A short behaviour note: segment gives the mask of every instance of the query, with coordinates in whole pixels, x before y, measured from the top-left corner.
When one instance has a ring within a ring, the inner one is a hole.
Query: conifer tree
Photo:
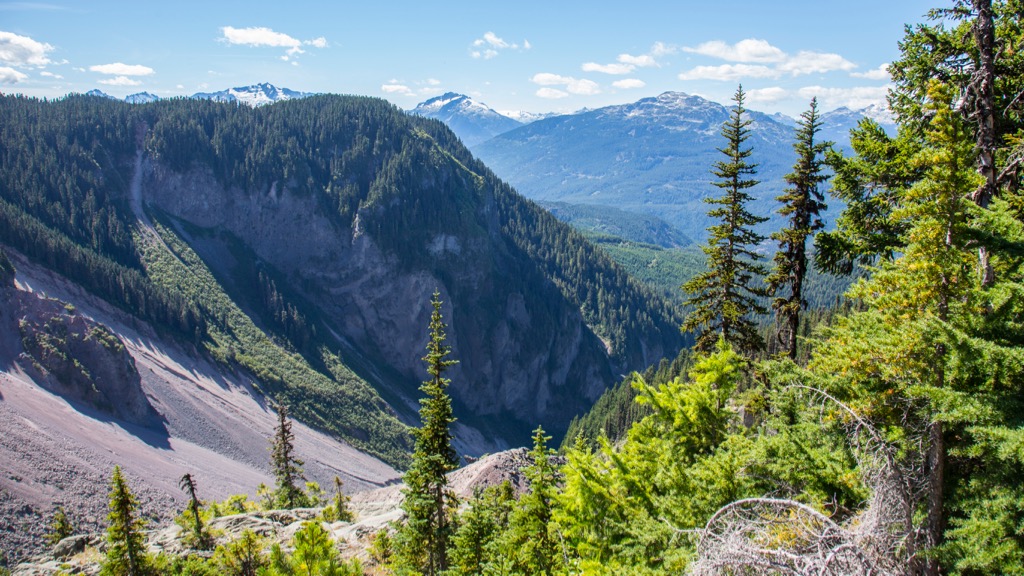
[[[47,543],[54,545],[74,533],[74,529],[69,519],[63,506],[58,506],[53,515],[50,524],[49,529],[45,537]]]
[[[179,481],[179,487],[188,493],[190,499],[189,504],[189,513],[191,516],[191,527],[192,533],[191,538],[195,547],[202,550],[206,550],[212,548],[213,541],[209,534],[203,525],[202,516],[200,505],[196,492],[196,486],[193,478],[190,473],[185,473]]]
[[[516,509],[511,516],[503,547],[512,558],[514,573],[548,576],[555,573],[559,557],[553,522],[554,501],[557,494],[557,472],[550,459],[554,452],[546,446],[551,437],[545,435],[542,428],[538,427],[534,432],[533,439],[534,444],[530,453],[531,465],[523,471],[529,482],[529,492],[522,496]]]
[[[755,232],[752,227],[768,220],[750,213],[745,206],[753,199],[747,191],[759,182],[751,177],[756,173],[756,165],[748,161],[753,149],[743,147],[749,135],[750,118],[744,116],[744,93],[741,85],[733,96],[736,105],[721,131],[728,144],[720,150],[726,158],[715,163],[713,173],[719,180],[714,185],[722,190],[722,196],[704,200],[716,206],[707,213],[720,222],[708,228],[709,234],[707,245],[702,248],[707,257],[707,271],[695,277],[683,285],[683,289],[690,297],[685,304],[695,306],[682,325],[684,331],[699,331],[695,347],[702,351],[712,351],[720,335],[739,350],[748,353],[761,349],[763,345],[755,324],[748,316],[752,313],[763,314],[767,311],[756,299],[766,294],[758,279],[767,272],[757,261],[761,258],[753,249],[765,238]]]
[[[424,382],[420,389],[426,396],[420,400],[421,427],[414,430],[415,446],[412,465],[403,477],[406,486],[402,508],[405,513],[405,521],[396,538],[396,560],[398,564],[412,567],[427,576],[436,576],[448,569],[448,552],[455,529],[452,516],[457,506],[456,496],[448,487],[447,473],[455,469],[458,463],[457,456],[452,446],[451,424],[455,421],[452,411],[451,400],[446,391],[450,381],[442,373],[457,362],[446,359],[451,350],[447,345],[439,292],[435,291],[431,301],[433,309],[429,326],[428,354],[424,357],[431,379]]]
[[[823,195],[817,187],[828,178],[822,171],[824,162],[823,155],[830,143],[815,141],[821,126],[821,121],[818,115],[816,98],[813,98],[808,110],[801,115],[797,130],[797,139],[793,146],[798,156],[793,172],[785,177],[789,187],[776,199],[783,204],[779,211],[780,215],[789,217],[788,226],[770,236],[779,242],[779,251],[775,253],[773,270],[766,280],[770,293],[777,294],[780,290],[788,288],[788,296],[776,296],[772,304],[780,327],[777,337],[787,355],[795,362],[797,355],[797,336],[799,329],[801,311],[807,304],[803,297],[803,286],[808,271],[807,238],[824,226],[819,215],[826,208]]]
[[[282,402],[278,402],[278,424],[271,445],[271,464],[276,482],[274,497],[275,505],[290,509],[301,505],[306,501],[299,483],[305,480],[302,469],[303,461],[297,458],[294,453],[294,435],[292,431],[292,422],[288,419],[287,406]]]
[[[106,533],[108,548],[100,573],[105,576],[139,576],[151,574],[150,560],[146,552],[144,531],[145,521],[136,516],[137,500],[130,490],[119,466],[115,466],[112,477],[109,501],[108,527]]]

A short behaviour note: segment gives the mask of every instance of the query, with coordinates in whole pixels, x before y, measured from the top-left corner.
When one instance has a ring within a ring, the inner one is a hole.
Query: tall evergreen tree
[[[398,564],[412,567],[427,576],[435,576],[448,569],[448,552],[455,529],[452,517],[457,507],[456,495],[449,489],[446,474],[456,468],[458,463],[457,455],[452,446],[451,424],[455,421],[452,411],[451,400],[446,391],[450,381],[442,373],[457,362],[446,359],[451,350],[447,344],[439,291],[435,291],[431,301],[433,309],[429,326],[427,354],[424,358],[431,379],[424,382],[420,389],[426,396],[420,400],[421,427],[413,431],[416,441],[412,464],[403,479],[406,485],[402,507],[406,517],[396,542]]]
[[[179,488],[188,493],[190,499],[188,512],[191,517],[192,540],[195,547],[202,550],[212,549],[213,541],[209,533],[205,528],[203,524],[200,503],[196,493],[196,485],[191,473],[186,473],[179,480]]]
[[[511,516],[503,547],[512,558],[513,569],[515,574],[540,575],[550,576],[555,573],[559,557],[553,522],[554,501],[557,494],[558,473],[550,460],[555,451],[546,447],[550,437],[545,435],[542,428],[538,426],[533,435],[534,446],[530,453],[531,465],[523,471],[529,482],[529,491],[520,498],[518,506]]]
[[[290,509],[305,503],[305,498],[299,483],[305,480],[302,469],[303,461],[295,457],[294,442],[294,435],[292,431],[292,423],[288,418],[287,406],[282,402],[278,402],[278,423],[271,445],[271,464],[276,482],[276,488],[274,494],[275,505]]]
[[[115,466],[112,477],[109,498],[108,528],[106,532],[107,552],[101,568],[101,574],[105,576],[141,576],[153,573],[146,550],[144,533],[145,521],[136,516],[137,500],[130,490],[119,466]]]
[[[807,240],[810,235],[824,227],[819,214],[826,208],[822,192],[817,187],[828,178],[822,171],[824,163],[823,155],[831,143],[815,141],[821,125],[815,97],[798,123],[797,138],[794,147],[798,157],[793,172],[785,177],[789,187],[776,199],[783,205],[779,210],[780,215],[790,217],[787,226],[781,230],[772,234],[771,238],[779,242],[779,251],[775,253],[773,270],[766,280],[771,294],[775,294],[788,287],[788,296],[775,296],[771,307],[776,311],[779,330],[777,337],[780,344],[791,359],[797,360],[797,336],[799,329],[801,311],[807,304],[803,297],[803,285],[808,271]]]
[[[751,177],[756,173],[756,165],[748,161],[753,149],[744,147],[752,120],[744,115],[745,94],[741,85],[733,96],[736,105],[721,131],[728,144],[719,150],[726,158],[715,163],[713,173],[719,180],[714,185],[722,190],[722,196],[704,200],[714,206],[707,214],[720,222],[708,228],[709,234],[707,245],[702,248],[708,259],[707,270],[683,285],[683,290],[691,296],[685,303],[694,307],[682,326],[684,331],[700,330],[695,347],[704,352],[713,350],[720,335],[742,352],[750,353],[764,347],[753,321],[749,317],[750,313],[763,314],[768,312],[756,299],[766,294],[758,279],[767,273],[759,263],[760,257],[753,248],[765,239],[752,228],[768,219],[750,214],[746,206],[752,199],[747,191],[759,182]]]

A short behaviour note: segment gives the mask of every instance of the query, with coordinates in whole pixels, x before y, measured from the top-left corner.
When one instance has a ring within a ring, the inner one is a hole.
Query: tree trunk
[[[973,27],[973,32],[979,56],[978,67],[972,80],[975,102],[973,113],[977,122],[976,145],[978,153],[978,171],[985,180],[973,195],[973,199],[978,206],[986,209],[997,191],[997,173],[995,169],[995,159],[996,145],[994,97],[995,67],[995,26],[991,0],[972,0],[977,15]],[[982,285],[989,286],[994,282],[994,274],[989,258],[989,252],[986,246],[979,246],[979,263]]]
[[[943,435],[943,427],[941,422],[933,422],[928,427],[928,434],[929,448],[927,459],[928,486],[927,491],[927,514],[924,537],[924,548],[930,550],[941,544],[945,526],[944,515],[944,493],[945,487],[944,476],[946,460],[946,448]],[[938,560],[930,557],[924,566],[924,573],[928,576],[938,576],[941,570]]]

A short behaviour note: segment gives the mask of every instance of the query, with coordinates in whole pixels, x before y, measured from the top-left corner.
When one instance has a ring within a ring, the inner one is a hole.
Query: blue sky
[[[519,0],[515,2],[372,2],[230,1],[117,2],[100,0],[85,2],[0,2],[0,91],[50,98],[97,88],[119,97],[145,90],[165,98],[264,82],[297,90],[378,96],[405,108],[447,91],[466,93],[500,111],[562,112],[628,102],[667,91],[683,91],[726,103],[740,81],[749,94],[749,108],[797,115],[815,95],[826,110],[843,105],[858,107],[883,100],[888,78],[882,66],[897,57],[904,24],[923,21],[926,10],[943,5],[942,0],[774,1],[733,0],[596,2]]]

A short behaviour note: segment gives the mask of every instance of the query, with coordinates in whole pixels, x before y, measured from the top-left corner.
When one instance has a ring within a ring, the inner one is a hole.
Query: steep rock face
[[[0,330],[13,331],[16,325],[23,351],[17,358],[16,364],[38,382],[56,394],[86,403],[113,416],[135,424],[147,425],[155,414],[141,386],[141,378],[133,360],[120,339],[105,326],[76,313],[74,307],[52,298],[39,297],[11,288],[0,289],[0,306],[7,311],[0,318]]]
[[[375,384],[408,417],[415,413],[418,383],[426,377],[422,360],[430,311],[429,298],[435,288],[440,291],[449,328],[448,339],[459,362],[449,373],[460,417],[472,426],[485,428],[494,415],[511,416],[511,421],[484,434],[497,443],[470,448],[472,452],[499,447],[539,423],[555,431],[561,431],[572,416],[595,399],[614,376],[604,345],[587,325],[578,310],[567,306],[557,288],[534,272],[516,271],[522,267],[504,241],[490,202],[482,201],[479,213],[468,216],[479,222],[480,230],[468,235],[461,231],[427,237],[422,260],[412,267],[384,248],[363,227],[363,221],[382,219],[372,208],[360,212],[348,226],[324,215],[312,196],[300,194],[280,182],[271,182],[263,193],[223,187],[209,170],[198,168],[180,173],[153,159],[144,164],[143,200],[177,218],[209,230],[226,230],[246,242],[260,258],[286,274],[323,313],[322,319],[335,331],[341,345],[366,358],[368,369],[363,376]],[[533,275],[527,292],[521,274]]]

